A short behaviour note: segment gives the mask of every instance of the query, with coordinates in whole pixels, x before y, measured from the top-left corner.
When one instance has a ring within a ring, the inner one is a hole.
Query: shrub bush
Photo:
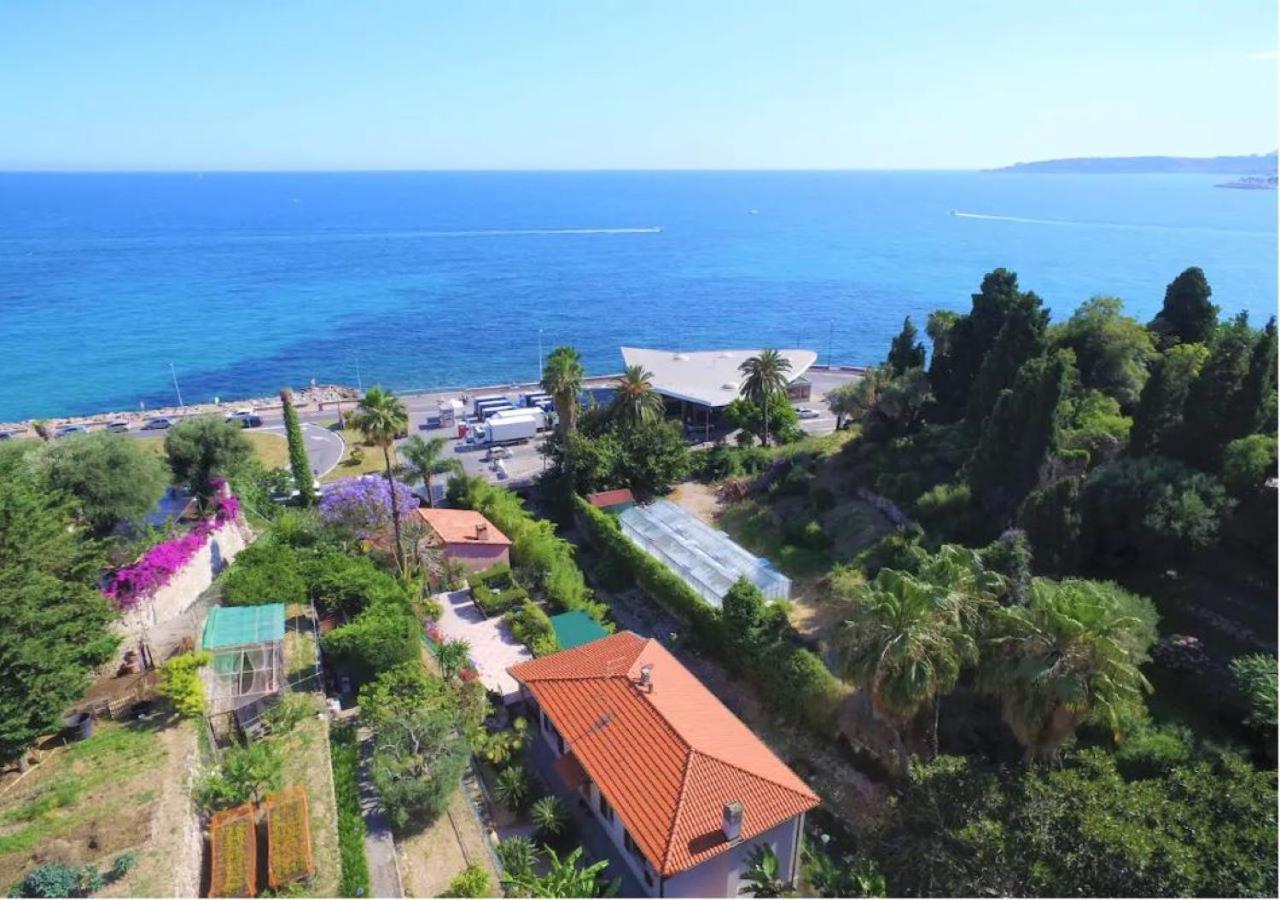
[[[191,718],[201,716],[205,710],[203,686],[198,669],[211,661],[212,655],[208,652],[182,654],[167,661],[161,666],[157,692],[168,698],[180,715]]]
[[[341,866],[340,896],[349,897],[368,896],[370,879],[365,849],[366,829],[363,816],[358,781],[359,751],[356,730],[353,725],[340,725],[331,731],[331,759],[337,808],[339,851]]]
[[[225,574],[222,583],[225,605],[258,605],[277,602],[287,603],[305,603],[308,599],[307,584],[300,570],[299,552],[285,543],[270,536],[242,550]]]
[[[446,898],[482,898],[494,895],[488,870],[474,863],[468,865],[461,873],[452,879],[446,891],[439,896]]]
[[[549,616],[532,601],[526,598],[518,607],[506,613],[505,618],[509,624],[516,639],[528,646],[535,656],[542,656],[556,652],[559,648]]]
[[[348,667],[362,680],[367,680],[402,663],[417,659],[419,654],[419,624],[408,606],[392,603],[379,603],[368,608],[352,621],[335,629],[323,637],[321,646],[325,655],[340,665]]]

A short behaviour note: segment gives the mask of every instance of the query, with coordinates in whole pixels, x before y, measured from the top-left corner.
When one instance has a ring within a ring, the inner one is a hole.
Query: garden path
[[[397,861],[395,843],[387,817],[372,781],[371,766],[373,744],[372,733],[367,727],[360,727],[357,732],[360,743],[359,786],[360,804],[366,827],[365,846],[370,875],[370,888],[372,896],[380,898],[399,898],[405,896]]]

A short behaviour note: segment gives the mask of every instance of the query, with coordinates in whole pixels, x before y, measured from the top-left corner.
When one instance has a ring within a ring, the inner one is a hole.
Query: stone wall
[[[136,645],[137,639],[146,633],[157,655],[162,659],[168,646],[177,642],[185,632],[193,635],[198,622],[181,620],[195,605],[201,594],[209,588],[215,577],[254,539],[251,531],[240,522],[230,521],[212,533],[208,541],[188,564],[149,600],[140,603],[113,623],[112,629],[122,637],[120,654]]]

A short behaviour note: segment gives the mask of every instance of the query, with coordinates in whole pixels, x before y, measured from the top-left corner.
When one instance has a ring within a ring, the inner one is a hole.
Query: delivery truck
[[[538,420],[532,415],[527,414],[522,416],[502,416],[470,426],[466,439],[469,444],[477,446],[493,446],[527,442],[538,434]]]
[[[491,398],[482,401],[478,401],[475,405],[475,417],[482,421],[486,420],[495,412],[501,410],[515,410],[515,405],[505,398]]]

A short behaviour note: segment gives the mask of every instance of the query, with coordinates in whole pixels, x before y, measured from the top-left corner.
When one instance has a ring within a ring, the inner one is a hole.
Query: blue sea
[[[875,363],[907,314],[922,326],[930,309],[965,310],[985,271],[1004,265],[1044,298],[1058,320],[1093,294],[1120,296],[1131,314],[1145,321],[1159,308],[1165,285],[1187,265],[1203,267],[1225,312],[1245,311],[1259,324],[1276,311],[1276,192],[1221,190],[1206,176],[1020,175],[965,172],[509,173],[175,174],[0,174],[0,421],[174,403],[171,362],[186,403],[258,395],[316,380],[407,389],[530,380],[538,374],[539,346],[577,345],[592,373],[619,370],[621,344],[689,349],[737,346],[804,346],[842,363]]]

